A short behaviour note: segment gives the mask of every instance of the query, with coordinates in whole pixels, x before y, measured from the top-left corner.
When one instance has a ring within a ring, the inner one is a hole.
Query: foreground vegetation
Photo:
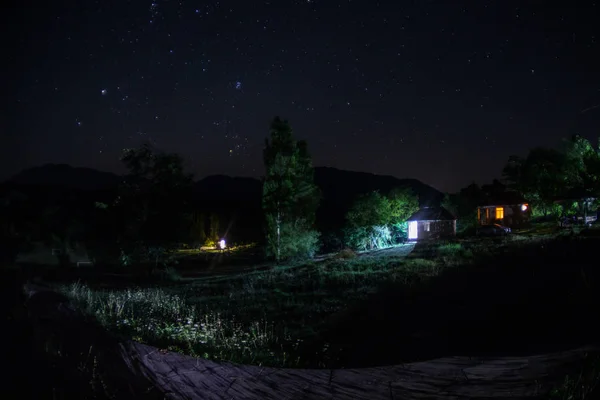
[[[589,400],[598,398],[600,381],[600,358],[587,355],[572,373],[566,375],[563,381],[549,393],[549,399],[562,400]]]
[[[436,275],[439,270],[435,262],[423,259],[405,260],[405,256],[412,248],[412,244],[391,249],[386,257],[357,257],[354,252],[347,250],[335,258],[316,263],[272,267],[266,270],[230,275],[214,275],[159,287],[129,289],[117,291],[95,290],[81,283],[76,283],[61,287],[63,291],[88,313],[95,316],[99,322],[114,331],[140,341],[212,359],[276,366],[324,366],[327,349],[326,344],[307,358],[306,348],[318,335],[329,315],[344,309],[352,302],[363,300],[383,282],[390,281],[408,284]]]
[[[402,246],[372,254],[357,255],[348,250],[320,262],[272,267],[264,270],[236,274],[212,275],[159,286],[120,290],[99,289],[79,283],[62,286],[62,290],[82,308],[114,333],[163,348],[212,359],[271,366],[298,367],[318,367],[379,365],[456,353],[544,351],[553,348],[555,339],[566,347],[582,338],[569,333],[571,324],[587,325],[594,306],[600,304],[594,290],[599,282],[591,252],[597,240],[580,236],[548,239],[535,239],[516,235],[512,238],[496,240],[471,240],[433,245]],[[543,328],[553,330],[542,338],[534,336]],[[580,333],[591,334],[597,329],[591,326]]]

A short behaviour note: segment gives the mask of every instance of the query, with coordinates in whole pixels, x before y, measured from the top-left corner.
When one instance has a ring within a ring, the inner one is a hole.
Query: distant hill
[[[315,182],[322,190],[322,200],[317,215],[319,229],[324,232],[338,230],[344,227],[346,214],[357,196],[377,190],[384,194],[397,187],[408,187],[419,197],[420,206],[435,206],[441,203],[444,194],[434,188],[415,179],[401,179],[391,176],[377,175],[370,173],[349,171],[326,167],[315,167]]]
[[[345,202],[346,199],[355,197],[360,194],[371,192],[376,190],[386,193],[391,190],[398,187],[409,187],[419,198],[420,206],[437,205],[441,202],[443,195],[440,191],[416,179],[400,179],[392,176],[378,175],[370,173],[341,170],[329,167],[315,167],[315,182],[321,188],[324,198]]]
[[[358,195],[378,190],[384,194],[397,187],[408,187],[418,196],[421,205],[439,205],[443,195],[436,189],[415,179],[401,179],[390,176],[375,175],[371,173],[348,171],[327,167],[315,167],[315,180],[322,192],[322,200],[318,215],[320,229],[337,229],[343,225],[346,212],[354,200]],[[260,214],[262,186],[260,179],[242,177],[232,177],[221,175],[212,175],[195,182],[196,202],[202,207],[223,211],[234,210],[244,214]],[[63,164],[49,164],[22,171],[6,183],[31,186],[61,186],[74,189],[93,190],[114,190],[122,179],[119,175],[87,168],[78,168]]]
[[[88,168],[73,167],[66,164],[48,164],[24,170],[11,178],[6,183],[21,185],[44,186],[60,186],[73,189],[90,190],[107,190],[116,188],[121,179],[118,175],[111,173]]]

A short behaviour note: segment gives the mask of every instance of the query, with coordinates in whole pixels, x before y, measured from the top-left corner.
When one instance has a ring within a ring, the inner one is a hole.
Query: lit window
[[[424,225],[424,231],[429,232],[430,230],[430,222],[425,222]]]
[[[496,219],[503,219],[504,217],[504,211],[503,207],[497,207],[496,210]]]

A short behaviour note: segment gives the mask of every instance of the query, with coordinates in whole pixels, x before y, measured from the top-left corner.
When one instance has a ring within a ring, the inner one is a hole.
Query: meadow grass
[[[390,309],[401,310],[406,302],[399,299],[413,288],[427,288],[431,280],[436,285],[452,281],[436,278],[450,270],[463,271],[464,278],[454,279],[455,290],[473,279],[485,280],[486,262],[497,255],[509,255],[517,249],[532,244],[533,239],[504,238],[468,240],[434,243],[420,243],[410,252],[381,252],[357,255],[346,250],[323,261],[292,265],[272,266],[266,269],[236,273],[218,274],[218,267],[213,274],[157,287],[119,290],[101,290],[79,283],[62,286],[62,290],[86,313],[93,316],[109,330],[121,336],[163,348],[215,360],[279,367],[329,367],[336,361],[331,346],[337,346],[327,333],[336,331],[333,327],[338,316],[352,313],[352,308],[378,296],[383,289],[396,294],[387,303],[403,301]],[[537,266],[533,272],[526,268],[516,272],[510,266],[504,275],[517,274],[529,279],[527,274],[537,273]],[[356,328],[349,326],[350,332],[359,332]],[[494,266],[496,273],[503,271]]]
[[[438,274],[442,268],[437,261],[418,258],[406,259],[402,256],[350,257],[344,255],[316,263],[276,266],[266,270],[230,275],[213,275],[178,284],[161,287],[114,290],[98,290],[79,282],[61,286],[61,290],[88,315],[94,316],[99,323],[118,335],[164,348],[210,359],[276,366],[324,366],[328,343],[320,343],[316,349],[313,341],[325,327],[328,317],[377,292],[380,285],[392,282],[403,286],[410,285]]]
[[[587,356],[582,362],[580,368],[573,373],[566,375],[563,381],[549,393],[549,399],[560,400],[588,400],[597,399],[600,393],[600,358]]]

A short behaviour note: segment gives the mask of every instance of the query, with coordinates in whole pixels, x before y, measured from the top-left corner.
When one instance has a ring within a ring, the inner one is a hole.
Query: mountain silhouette
[[[340,229],[345,224],[345,215],[357,196],[377,190],[384,194],[397,187],[408,187],[419,197],[420,206],[435,206],[440,204],[443,194],[434,188],[416,179],[401,179],[391,176],[386,176],[363,172],[350,171],[327,167],[315,167],[315,182],[321,190],[321,202],[317,216],[319,229],[325,231]],[[214,211],[224,215],[248,215],[253,214],[257,224],[260,220],[262,185],[261,179],[245,177],[233,177],[222,175],[212,175],[199,180],[194,184],[195,202],[199,208]],[[80,168],[62,164],[49,164],[24,170],[5,183],[34,187],[63,187],[69,189],[91,191],[115,191],[123,178],[118,175],[89,168]]]
[[[90,168],[75,167],[65,164],[48,164],[24,170],[9,179],[6,183],[30,186],[60,186],[71,189],[90,190],[104,190],[115,189],[121,180],[121,176],[111,173],[97,170]]]
[[[440,202],[443,194],[434,188],[415,179],[401,179],[391,176],[378,175],[370,173],[344,170],[328,167],[315,167],[315,182],[322,192],[323,199],[338,203],[350,202],[358,195],[377,190],[383,193],[397,187],[408,187],[419,196],[420,205],[434,205]],[[91,190],[104,190],[114,188],[122,181],[122,177],[113,173],[96,170],[91,168],[73,167],[66,164],[47,164],[24,170],[11,178],[6,182],[21,185],[52,186],[63,186],[76,189]],[[195,188],[200,196],[218,199],[259,200],[262,192],[262,184],[259,179],[247,177],[233,177],[222,175],[212,175],[199,180],[195,184]]]

